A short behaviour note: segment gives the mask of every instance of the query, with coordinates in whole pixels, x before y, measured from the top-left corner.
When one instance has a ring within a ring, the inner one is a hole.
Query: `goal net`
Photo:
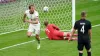
[[[27,23],[23,23],[22,18],[23,20],[23,15],[25,10],[27,10],[29,5],[32,4],[34,4],[36,8],[36,9],[39,13],[39,17],[41,24],[41,29],[45,29],[44,28],[43,22],[46,20],[48,20],[50,24],[54,24],[58,26],[61,30],[69,30],[71,29],[73,24],[75,21],[75,0],[10,0],[12,1],[8,0],[10,1],[6,0],[0,0],[0,34],[3,34],[15,31],[24,30],[28,28],[28,24]],[[44,6],[46,6],[50,9],[49,10],[48,12],[44,12],[43,9]]]

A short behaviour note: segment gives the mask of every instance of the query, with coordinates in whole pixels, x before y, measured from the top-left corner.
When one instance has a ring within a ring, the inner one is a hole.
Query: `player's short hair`
[[[45,27],[46,26],[49,24],[47,20],[45,20],[44,23]]]
[[[32,5],[30,5],[29,4],[29,8],[30,10],[32,6],[34,7],[33,3]]]
[[[81,14],[82,17],[86,16],[86,12],[84,11],[82,11]]]

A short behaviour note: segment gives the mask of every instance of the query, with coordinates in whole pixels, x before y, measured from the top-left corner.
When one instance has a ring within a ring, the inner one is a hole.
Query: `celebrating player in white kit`
[[[32,36],[34,31],[35,31],[37,42],[38,40],[38,44],[37,49],[40,49],[40,36],[39,38],[40,32],[40,28],[39,15],[37,11],[35,9],[34,5],[29,5],[29,9],[25,11],[25,12],[24,16],[23,21],[26,22],[30,23],[27,34],[28,37],[31,37]],[[30,20],[26,20],[26,15],[29,19]]]

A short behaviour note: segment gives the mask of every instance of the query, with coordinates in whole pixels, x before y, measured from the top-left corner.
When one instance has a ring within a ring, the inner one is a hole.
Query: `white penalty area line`
[[[100,1],[98,0],[92,0],[95,1]]]
[[[100,26],[100,24],[98,24],[93,26],[91,27],[95,27]]]
[[[25,42],[18,44],[13,45],[11,46],[5,47],[0,49],[0,51],[3,50],[7,49],[18,46],[30,43],[35,42],[37,40],[33,40],[31,41]],[[45,39],[47,38],[41,38],[41,40]]]

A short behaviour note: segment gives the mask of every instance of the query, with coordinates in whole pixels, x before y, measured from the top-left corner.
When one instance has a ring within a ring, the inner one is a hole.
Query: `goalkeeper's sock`
[[[79,53],[79,56],[83,56],[83,53]]]
[[[87,56],[91,56],[91,52],[87,52]]]
[[[77,40],[77,38],[72,38],[72,40]]]
[[[78,34],[74,34],[73,36],[78,36]]]

